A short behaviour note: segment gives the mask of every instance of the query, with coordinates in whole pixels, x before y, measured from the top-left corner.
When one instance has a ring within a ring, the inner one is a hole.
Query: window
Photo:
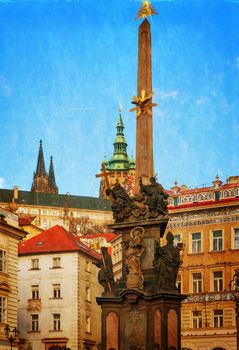
[[[213,313],[213,317],[214,327],[223,327],[223,310],[221,309],[216,309],[218,310],[214,310]]]
[[[31,331],[36,332],[40,331],[39,330],[39,315],[37,314],[32,314],[31,317]]]
[[[61,298],[61,288],[60,284],[53,284],[53,298],[57,298],[55,299]]]
[[[59,216],[59,211],[55,210],[53,210],[52,215],[55,216]]]
[[[193,311],[192,314],[192,320],[193,328],[202,328],[202,311]]]
[[[89,333],[91,332],[91,321],[90,316],[86,316],[86,332]]]
[[[55,268],[60,268],[61,266],[61,258],[59,257],[55,257],[57,258],[53,258],[52,261],[52,267]]]
[[[192,274],[193,286],[193,293],[198,293],[202,292],[202,274],[200,273],[194,273]]]
[[[174,243],[176,246],[178,242],[179,244],[181,241],[181,235],[179,234],[175,234],[174,237]]]
[[[0,250],[0,272],[6,272],[7,268],[6,270],[7,262],[6,264],[7,260],[7,258],[6,260],[7,256],[6,251],[2,250]]]
[[[39,259],[32,259],[31,262],[32,266],[31,269],[39,269]]]
[[[42,215],[47,215],[48,213],[49,212],[45,209],[42,209]]]
[[[85,269],[87,272],[91,272],[91,265],[89,261],[85,261]]]
[[[0,297],[0,323],[6,323],[6,298],[4,297]]]
[[[235,249],[239,249],[239,228],[234,228],[234,241],[233,248]]]
[[[220,199],[220,193],[221,192],[217,191],[215,193],[215,201],[219,201]]]
[[[45,220],[42,220],[42,227],[43,229],[47,229],[48,228],[48,224],[47,220],[43,219]]]
[[[53,330],[58,331],[62,328],[61,327],[60,315],[58,312],[57,314],[53,314]]]
[[[222,237],[222,230],[215,230],[217,231],[212,231],[212,250],[215,251],[222,251],[223,242]]]
[[[91,301],[91,292],[90,287],[86,287],[86,299],[87,301]]]
[[[223,289],[223,280],[222,271],[216,271],[214,272],[213,273],[213,291],[218,292],[218,291],[222,291]]]
[[[27,208],[21,208],[21,206],[18,210],[19,213],[22,213],[27,214],[28,212]]]
[[[192,253],[200,253],[201,251],[201,233],[199,232],[195,233],[192,233]]]
[[[176,284],[177,288],[182,292],[181,288],[182,286],[181,278],[181,274],[179,274],[177,275]]]
[[[33,285],[31,286],[32,292],[32,299],[39,299],[39,285]]]
[[[38,210],[36,209],[31,209],[31,214],[38,214]]]

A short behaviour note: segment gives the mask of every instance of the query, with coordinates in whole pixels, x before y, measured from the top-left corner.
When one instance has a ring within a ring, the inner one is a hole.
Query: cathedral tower
[[[39,148],[37,164],[36,170],[33,175],[33,180],[31,190],[33,192],[55,193],[58,193],[58,187],[56,186],[54,170],[53,162],[53,158],[51,157],[50,161],[49,176],[48,175],[45,168],[44,155],[43,151],[42,140],[40,140],[40,144]]]

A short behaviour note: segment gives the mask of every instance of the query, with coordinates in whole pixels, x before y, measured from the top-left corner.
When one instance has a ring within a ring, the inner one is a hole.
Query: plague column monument
[[[180,332],[181,302],[186,296],[181,295],[176,285],[176,280],[180,262],[180,248],[174,245],[174,238],[171,232],[166,233],[167,245],[161,246],[161,239],[165,233],[168,221],[167,200],[167,194],[161,184],[157,183],[153,173],[152,107],[157,106],[152,100],[151,31],[147,17],[156,13],[149,1],[144,0],[137,17],[144,19],[139,27],[138,50],[138,91],[132,103],[136,106],[130,110],[136,112],[136,191],[133,197],[129,196],[117,181],[113,187],[106,190],[108,195],[112,202],[112,210],[115,223],[110,226],[116,234],[122,234],[122,278],[115,283],[113,279],[112,262],[107,251],[102,252],[102,261],[99,273],[99,281],[104,287],[103,296],[96,299],[102,310],[102,350],[181,350]]]

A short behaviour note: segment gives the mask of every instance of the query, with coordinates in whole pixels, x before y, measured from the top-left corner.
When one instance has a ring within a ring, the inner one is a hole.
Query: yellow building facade
[[[17,304],[18,300],[17,293],[17,281],[18,259],[18,242],[24,238],[25,233],[16,226],[18,225],[13,226],[12,223],[16,222],[14,214],[10,213],[8,217],[8,212],[1,209],[0,216],[0,349],[3,350],[11,346],[5,334],[5,329],[6,325],[9,325],[11,330],[17,326]],[[13,344],[13,349],[17,349],[17,337],[15,342]],[[7,223],[11,221],[11,225]]]
[[[235,304],[229,288],[229,284],[233,277],[235,271],[239,266],[239,177],[230,177],[224,185],[217,176],[211,187],[190,190],[185,187],[174,186],[170,192],[170,203],[169,207],[170,217],[167,229],[174,234],[175,242],[183,244],[182,257],[182,263],[179,273],[178,280],[180,284],[182,293],[189,296],[182,305],[182,349],[193,350],[203,349],[208,350],[236,350],[236,327]]]

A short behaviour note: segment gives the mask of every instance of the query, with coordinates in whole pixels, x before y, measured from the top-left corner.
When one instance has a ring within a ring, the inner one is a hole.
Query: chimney
[[[16,201],[18,201],[18,186],[14,186],[13,189],[13,199],[14,203]]]

